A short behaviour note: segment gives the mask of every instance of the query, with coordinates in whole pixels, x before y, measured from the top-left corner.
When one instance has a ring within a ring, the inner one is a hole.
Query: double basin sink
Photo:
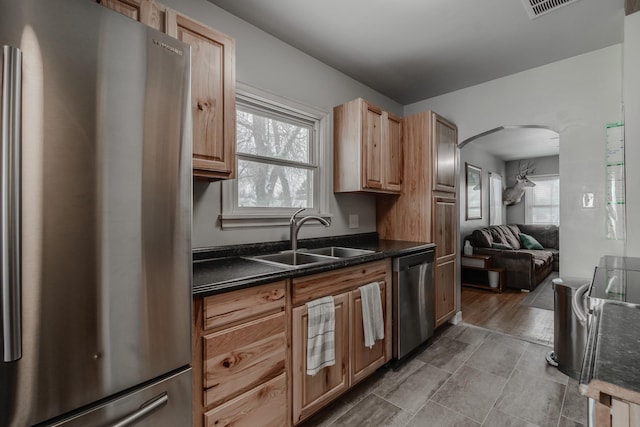
[[[315,264],[330,263],[339,259],[360,256],[375,252],[370,250],[332,246],[314,249],[300,249],[296,251],[286,251],[273,254],[250,257],[249,259],[270,264],[292,268],[298,268],[304,266],[309,266]]]

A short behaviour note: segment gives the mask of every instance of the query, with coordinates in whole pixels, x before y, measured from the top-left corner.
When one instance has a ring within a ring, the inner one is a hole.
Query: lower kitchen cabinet
[[[335,365],[324,368],[313,376],[306,375],[307,340],[308,336],[307,331],[308,319],[306,305],[294,308],[292,314],[292,347],[293,409],[293,417],[295,422],[306,418],[320,409],[348,389],[349,385],[349,315],[349,296],[347,292],[334,297],[335,311],[335,355],[336,361]]]
[[[432,210],[433,214],[432,225],[433,240],[436,245],[435,252],[434,273],[435,271],[434,297],[435,327],[440,326],[456,314],[456,298],[456,275],[458,270],[457,237],[457,208],[455,196],[445,193],[440,193],[432,198]]]
[[[287,345],[286,282],[274,283],[212,296],[194,300],[193,317],[193,406],[195,426],[223,426],[227,425],[242,426],[286,426],[289,421],[287,405]]]
[[[351,336],[351,386],[367,377],[386,362],[388,359],[386,345],[392,343],[391,334],[391,330],[385,331],[385,340],[377,340],[372,348],[365,347],[363,326],[362,319],[362,304],[360,290],[356,289],[349,293],[350,303],[350,311],[351,317],[350,321],[352,333]],[[386,304],[391,305],[391,300],[386,298],[387,286],[391,287],[385,282],[379,282],[383,309],[383,313],[386,313]]]
[[[297,424],[312,415],[358,382],[367,377],[391,358],[392,333],[391,328],[391,261],[388,259],[352,267],[348,267],[292,280],[292,292],[292,369],[293,423]],[[323,369],[313,376],[306,375],[307,315],[306,302],[318,298],[329,295],[333,296],[336,312],[335,334],[336,364]],[[385,339],[377,341],[371,349],[364,345],[360,291],[358,287],[373,282],[379,282],[385,327]]]
[[[258,386],[232,400],[212,409],[204,414],[204,427],[220,427],[224,426],[245,427],[281,427],[287,425],[288,421],[286,416],[287,386],[286,375],[283,373],[277,377]]]

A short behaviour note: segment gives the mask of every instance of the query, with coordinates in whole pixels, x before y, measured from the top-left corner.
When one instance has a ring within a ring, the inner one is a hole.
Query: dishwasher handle
[[[429,263],[433,263],[434,259],[434,250],[432,249],[427,250],[412,254],[397,257],[393,259],[393,271],[396,272],[403,271],[419,265]]]

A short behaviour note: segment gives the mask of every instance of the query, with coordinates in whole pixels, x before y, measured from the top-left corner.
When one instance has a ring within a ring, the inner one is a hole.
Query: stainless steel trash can
[[[584,304],[584,295],[590,284],[578,281],[564,281],[559,278],[553,280],[554,298],[554,350],[547,355],[547,361],[565,374],[577,380],[580,375],[587,337],[587,322],[583,315],[577,314],[573,304]]]

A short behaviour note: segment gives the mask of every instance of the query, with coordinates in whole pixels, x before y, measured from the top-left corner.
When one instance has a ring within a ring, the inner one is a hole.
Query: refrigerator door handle
[[[140,408],[119,422],[113,425],[113,427],[128,427],[133,425],[142,419],[154,412],[158,410],[169,402],[169,398],[167,392],[161,394],[144,403]]]
[[[22,79],[21,72],[22,52],[17,48],[10,46],[2,46],[2,70],[0,86],[0,141],[2,145],[0,155],[0,213],[1,217],[0,240],[0,260],[1,264],[0,281],[0,296],[2,311],[2,362],[13,362],[19,360],[22,356],[21,323],[21,156],[21,95]]]

